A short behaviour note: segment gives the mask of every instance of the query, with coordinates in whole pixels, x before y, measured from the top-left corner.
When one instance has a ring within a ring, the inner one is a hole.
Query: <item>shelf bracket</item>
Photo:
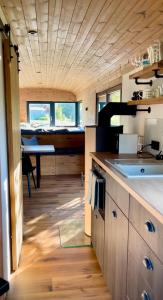
[[[137,109],[137,111],[145,111],[149,113],[151,113],[151,107],[146,108],[148,109]]]
[[[154,76],[157,78],[163,78],[163,74],[158,74],[158,71],[160,70],[156,69],[152,71],[154,71]]]
[[[143,85],[148,85],[152,86],[153,82],[152,80],[143,82],[140,82],[138,81],[139,77],[135,77],[135,84],[140,85],[140,84]]]

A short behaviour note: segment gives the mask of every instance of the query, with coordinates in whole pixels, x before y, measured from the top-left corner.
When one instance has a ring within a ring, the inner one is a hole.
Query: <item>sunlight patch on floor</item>
[[[46,215],[44,212],[43,214],[39,216],[34,218],[26,223],[28,224],[26,225],[29,225],[37,223],[39,221],[44,219],[45,217],[46,219]]]
[[[76,208],[80,206],[82,204],[83,200],[81,197],[79,197],[72,200],[73,201],[68,201],[68,202],[62,205],[61,205],[55,209],[63,209],[72,208]]]

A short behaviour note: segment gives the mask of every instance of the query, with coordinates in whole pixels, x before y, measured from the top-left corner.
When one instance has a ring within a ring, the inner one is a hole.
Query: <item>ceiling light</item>
[[[29,30],[28,33],[32,35],[37,34],[37,31],[35,30]]]

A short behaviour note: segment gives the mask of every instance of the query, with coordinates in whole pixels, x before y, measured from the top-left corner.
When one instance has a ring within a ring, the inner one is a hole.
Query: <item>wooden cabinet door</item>
[[[99,212],[98,210],[96,216],[97,217],[96,232],[97,239],[96,246],[96,255],[102,271],[103,271],[104,263],[104,221],[102,217]]]
[[[98,261],[102,271],[103,271],[104,265],[104,221],[98,210],[94,210],[93,212],[92,210],[92,244],[95,250]]]
[[[92,209],[91,210],[91,240],[93,248],[96,249],[96,237],[97,239],[96,234],[97,220],[95,211]]]
[[[127,256],[128,234],[128,220],[115,203],[108,195],[106,195],[105,218],[105,237],[104,260],[104,275],[109,289],[112,295],[112,300],[126,300],[126,291],[127,269]]]
[[[5,83],[6,111],[7,124],[8,148],[9,179],[10,200],[11,224],[11,232],[12,240],[11,238],[12,258],[12,269],[16,270],[18,266],[21,249],[22,241],[23,215],[23,209],[22,186],[22,171],[21,167],[20,138],[20,127],[19,100],[19,82],[18,73],[17,58],[14,49],[10,47],[10,43],[8,39],[4,39],[4,69]]]

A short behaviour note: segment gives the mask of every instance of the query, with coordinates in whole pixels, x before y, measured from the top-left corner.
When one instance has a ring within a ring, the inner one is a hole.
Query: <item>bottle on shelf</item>
[[[163,83],[160,87],[160,96],[163,96]]]
[[[160,90],[159,86],[157,87],[154,89],[153,88],[152,94],[153,92],[153,97],[157,97],[156,98],[160,96]]]
[[[152,90],[150,89],[146,89],[144,90],[143,91],[143,99],[148,99],[152,97]]]

